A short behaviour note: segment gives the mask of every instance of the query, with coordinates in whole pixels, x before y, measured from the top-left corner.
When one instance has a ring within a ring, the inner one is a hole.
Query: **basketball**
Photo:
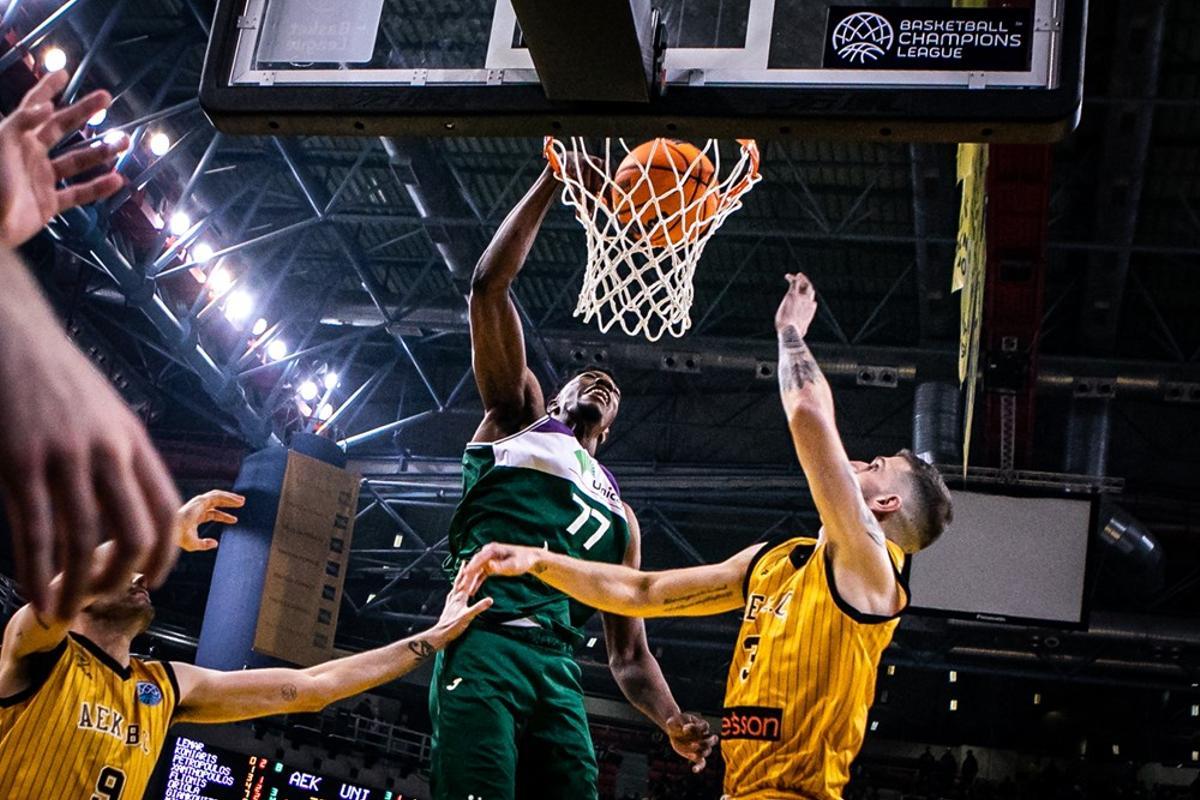
[[[641,225],[630,228],[632,233],[647,236],[651,246],[677,245],[685,241],[694,241],[706,227],[706,222],[716,213],[719,202],[719,193],[709,191],[715,175],[715,169],[710,159],[695,146],[687,142],[659,138],[642,144],[631,150],[620,164],[614,176],[611,202],[617,219],[624,230],[637,217]]]

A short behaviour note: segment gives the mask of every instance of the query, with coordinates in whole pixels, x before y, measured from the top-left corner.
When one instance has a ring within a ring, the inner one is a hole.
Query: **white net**
[[[690,328],[696,266],[710,238],[732,212],[740,208],[743,195],[760,179],[758,150],[753,140],[739,140],[736,153],[723,154],[718,140],[709,140],[701,147],[665,139],[631,145],[622,139],[607,139],[592,153],[582,138],[559,139],[551,137],[546,140],[545,156],[564,185],[563,201],[574,208],[576,217],[586,231],[588,257],[583,284],[574,314],[585,322],[595,320],[604,333],[617,323],[625,333],[655,341],[667,333],[678,338]]]

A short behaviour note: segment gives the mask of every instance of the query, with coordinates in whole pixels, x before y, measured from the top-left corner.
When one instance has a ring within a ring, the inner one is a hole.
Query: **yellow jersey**
[[[839,596],[826,543],[812,538],[793,538],[778,545],[765,545],[748,568],[745,584],[746,605],[727,682],[720,743],[726,765],[725,794],[735,800],[838,800],[849,777],[850,766],[863,741],[881,655],[890,642],[900,616],[882,617],[859,613]],[[898,546],[887,542],[906,608],[909,597],[901,572],[905,556]]]
[[[141,800],[162,747],[178,700],[178,686],[170,663],[135,659],[125,669],[88,638],[72,633],[54,650],[34,659],[38,674],[28,690],[0,701],[0,797],[6,800],[43,800],[60,797],[75,800]]]

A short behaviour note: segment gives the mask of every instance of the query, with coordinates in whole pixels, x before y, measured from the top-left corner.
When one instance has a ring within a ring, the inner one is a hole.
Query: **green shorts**
[[[519,800],[528,799],[595,800],[598,771],[587,722],[580,682],[581,671],[565,646],[540,645],[476,625],[437,655],[430,691],[430,713],[433,724],[431,786],[434,800]]]

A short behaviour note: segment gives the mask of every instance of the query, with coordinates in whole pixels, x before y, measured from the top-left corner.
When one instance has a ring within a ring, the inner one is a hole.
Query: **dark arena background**
[[[948,109],[897,100],[904,87],[878,89],[896,120],[872,125],[755,122],[763,179],[710,241],[696,271],[690,331],[650,343],[573,317],[587,257],[584,234],[568,206],[555,201],[513,290],[532,369],[548,393],[585,365],[610,369],[622,388],[621,415],[599,454],[640,518],[644,569],[716,563],[754,543],[821,527],[780,412],[773,317],[789,272],[807,273],[821,302],[808,340],[834,391],[839,429],[852,459],[909,448],[939,465],[963,510],[943,541],[912,563],[913,602],[882,659],[864,746],[844,798],[1200,798],[1200,4],[1185,0],[1093,0],[1087,10],[1080,123],[1027,119],[999,100],[996,131],[1034,130],[988,146],[986,275],[981,293],[978,368],[964,389],[958,378],[963,296],[951,290],[962,203],[955,141],[981,138],[930,120]],[[204,63],[215,21],[239,28],[237,4],[207,0],[0,0],[0,110],[8,114],[47,64],[61,57],[85,90],[107,88],[117,99],[81,136],[124,130],[133,141],[116,166],[129,184],[112,199],[60,217],[21,250],[73,340],[143,419],[185,497],[236,484],[245,456],[307,434],[337,444],[360,479],[351,547],[341,557],[332,653],[362,652],[431,626],[443,605],[448,526],[462,489],[461,454],[483,413],[472,370],[466,301],[473,268],[497,226],[542,170],[549,111],[472,136],[370,116],[370,106],[332,110],[326,85],[302,112],[305,88],[243,96],[215,92]],[[429,666],[320,712],[172,731],[146,798],[429,798]],[[720,797],[721,759],[696,776],[615,687],[598,618],[591,620],[578,653],[604,799]],[[372,66],[437,71],[487,50],[494,2],[386,0]],[[648,639],[680,704],[718,722],[739,615],[648,621]],[[236,575],[214,575],[215,553],[185,554],[154,600],[158,616],[134,649],[163,659],[194,661],[206,615],[225,613],[209,594],[234,590]],[[21,605],[7,536],[0,537],[0,619]],[[744,12],[747,2],[669,2],[692,19]],[[722,137],[751,111],[739,95],[720,107]],[[696,82],[663,99],[700,110],[707,97]],[[470,134],[467,95],[439,89]],[[658,135],[666,113],[634,131],[634,142]],[[562,124],[608,136],[586,113]],[[824,10],[807,43],[823,54]],[[704,122],[690,121],[675,136],[701,139]],[[912,10],[951,3],[874,3]]]

